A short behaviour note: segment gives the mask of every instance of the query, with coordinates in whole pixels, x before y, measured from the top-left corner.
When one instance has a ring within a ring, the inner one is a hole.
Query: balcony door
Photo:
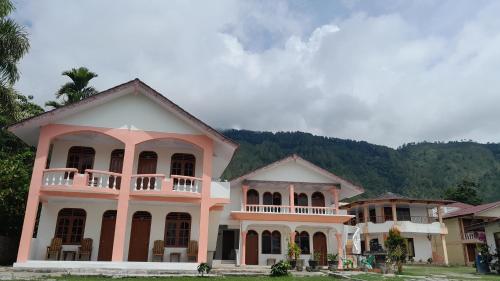
[[[148,259],[149,245],[151,222],[151,213],[143,211],[139,211],[134,213],[132,221],[130,239],[128,257],[128,261],[139,261],[146,262]]]
[[[98,261],[111,261],[112,257],[112,252],[113,248],[114,238],[116,219],[116,210],[109,210],[104,213],[102,219],[100,238],[98,256]]]
[[[144,151],[140,153],[139,157],[137,170],[137,174],[156,174],[157,162],[157,158],[158,158],[156,153],[152,151]],[[137,178],[137,187],[141,186],[141,180],[142,182],[142,189],[154,189],[155,183],[155,177],[148,177],[144,178]]]
[[[76,168],[80,174],[84,173],[86,169],[92,169],[93,167],[95,155],[95,151],[93,148],[89,147],[78,146],[74,146],[69,149],[67,159],[66,168]],[[70,174],[70,178],[74,178],[72,174]]]
[[[118,173],[122,173],[123,164],[124,156],[124,149],[116,149],[112,151],[110,159],[109,171],[111,172]],[[110,176],[109,181],[109,187],[113,186],[116,179],[116,188],[120,190],[121,178],[115,178],[114,176]]]

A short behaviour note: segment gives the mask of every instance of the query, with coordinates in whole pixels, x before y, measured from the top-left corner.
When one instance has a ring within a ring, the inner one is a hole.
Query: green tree
[[[28,35],[23,26],[19,25],[12,19],[8,18],[8,16],[15,8],[10,0],[0,0],[0,102],[2,111],[9,114],[11,118],[16,118],[19,112],[19,108],[16,107],[17,94],[13,88],[14,83],[19,79],[19,72],[17,66],[17,62],[29,51],[29,44]]]
[[[387,253],[388,258],[391,262],[397,266],[397,272],[398,274],[402,273],[403,264],[406,259],[408,251],[407,241],[401,235],[399,230],[395,226],[389,230],[389,233],[387,239],[385,242],[385,246]]]
[[[98,76],[96,73],[92,72],[85,67],[80,67],[78,68],[74,68],[68,71],[64,71],[61,75],[69,77],[72,81],[66,83],[59,89],[55,95],[57,99],[62,99],[62,101],[49,101],[44,104],[50,107],[57,108],[66,105],[74,103],[83,99],[99,93],[94,87],[88,85],[90,80]]]
[[[455,187],[448,188],[445,192],[444,199],[451,200],[460,202],[473,205],[478,205],[482,203],[482,200],[477,192],[478,186],[475,182],[465,179]]]

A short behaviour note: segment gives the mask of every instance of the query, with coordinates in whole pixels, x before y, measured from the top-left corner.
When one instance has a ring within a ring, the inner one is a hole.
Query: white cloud
[[[88,2],[54,1],[29,1],[18,4],[17,19],[30,23],[32,49],[21,64],[22,78],[17,87],[25,94],[33,94],[40,103],[53,98],[53,93],[64,81],[61,72],[72,67],[84,65],[98,73],[95,85],[102,90],[137,77],[210,124],[219,128],[243,128],[257,130],[301,130],[323,135],[363,140],[395,146],[405,142],[427,140],[449,140],[469,138],[481,141],[500,141],[500,132],[496,125],[500,117],[500,82],[498,71],[500,64],[500,4],[483,2],[465,17],[463,5],[457,5],[451,14],[429,14],[430,18],[410,19],[407,11],[399,13],[391,8],[390,12],[353,11],[348,15],[334,16],[327,22],[314,26],[314,16],[290,8],[286,2],[236,2],[230,1],[162,2],[158,3],[99,1]],[[436,32],[424,25],[426,21],[436,25]],[[425,8],[430,10],[435,7],[426,3]],[[442,5],[436,10],[447,11]]]

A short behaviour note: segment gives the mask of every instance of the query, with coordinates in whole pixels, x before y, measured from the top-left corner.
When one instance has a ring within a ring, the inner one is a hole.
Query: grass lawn
[[[197,277],[141,277],[121,278],[115,280],[124,281],[143,281],[147,280],[160,281],[164,280],[167,281],[199,281],[203,280],[210,281],[244,281],[248,280],[271,281],[285,281],[304,280],[306,277],[308,281],[325,281],[338,280],[332,277],[324,276],[295,277],[270,277],[266,276],[250,277],[237,277],[229,276],[227,277],[207,277],[203,278]],[[64,277],[57,278],[58,280],[81,281],[102,281],[112,279],[108,277],[86,277],[72,276],[68,276]]]
[[[357,275],[356,278],[364,280],[376,280],[399,281],[407,280],[413,276],[423,276],[428,277],[432,276],[439,277],[447,277],[451,279],[458,280],[493,280],[497,281],[500,280],[500,275],[490,274],[492,275],[484,275],[476,274],[475,268],[471,267],[457,266],[444,267],[440,266],[429,266],[411,265],[407,265],[403,267],[403,272],[401,276],[389,277],[384,277],[380,275],[376,274],[367,274]]]

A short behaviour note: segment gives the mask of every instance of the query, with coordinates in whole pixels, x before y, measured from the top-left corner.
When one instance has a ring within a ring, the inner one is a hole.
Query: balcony
[[[106,171],[92,170],[86,170],[84,174],[80,174],[77,169],[73,168],[53,168],[43,170],[43,177],[41,187],[41,192],[44,193],[58,196],[62,196],[70,194],[77,195],[83,197],[115,197],[119,194],[119,190],[121,181],[121,174]]]
[[[240,211],[234,211],[230,214],[234,219],[241,220],[257,220],[280,221],[291,221],[314,222],[337,223],[343,223],[348,221],[353,217],[341,210],[339,211],[332,207],[293,206],[281,205],[244,205]]]
[[[470,231],[464,233],[463,236],[462,242],[465,243],[471,243],[475,244],[480,243],[485,243],[486,239],[486,236],[484,231]]]
[[[398,217],[396,222],[392,220],[392,217],[376,216],[370,216],[367,224],[363,222],[365,221],[353,218],[348,224],[360,226],[363,233],[386,233],[392,227],[396,225],[401,232],[413,233],[448,234],[445,226],[438,222],[438,218],[427,216],[406,216]]]
[[[122,174],[112,172],[89,169],[85,170],[85,174],[80,174],[76,168],[53,168],[44,170],[41,188],[42,195],[67,196],[75,196],[93,198],[112,198],[116,199],[122,187]],[[202,178],[174,175],[168,177],[164,174],[137,174],[131,176],[130,187],[130,194],[132,199],[157,200],[161,201],[169,198],[177,201],[188,202],[197,202],[201,199],[202,185]],[[229,182],[211,182],[211,198],[218,199],[219,203],[229,203],[230,191],[230,186]]]

